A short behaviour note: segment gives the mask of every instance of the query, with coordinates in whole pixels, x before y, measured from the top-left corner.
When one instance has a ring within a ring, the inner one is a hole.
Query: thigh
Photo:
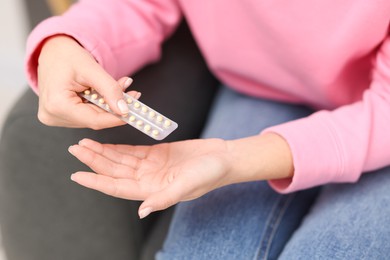
[[[209,138],[236,139],[259,134],[265,128],[307,116],[314,111],[304,106],[289,104],[251,97],[238,93],[226,87],[221,87],[218,93],[203,131],[202,138]]]
[[[158,259],[253,259],[276,258],[291,234],[307,211],[316,195],[316,190],[295,193],[288,195],[280,195],[273,191],[266,182],[252,182],[228,186],[214,191],[196,200],[179,204],[176,209],[169,233],[162,251],[157,255]],[[215,137],[231,139],[257,134],[266,127],[311,114],[309,109],[303,107],[256,99],[241,95],[226,88],[222,88],[217,98],[203,135],[204,138]]]
[[[390,194],[389,190],[390,184],[390,167],[370,173],[364,174],[358,182],[353,184],[334,184],[325,186],[318,197],[318,200],[313,207],[310,213],[306,216],[302,225],[295,233],[283,252],[281,259],[388,259],[390,252]]]

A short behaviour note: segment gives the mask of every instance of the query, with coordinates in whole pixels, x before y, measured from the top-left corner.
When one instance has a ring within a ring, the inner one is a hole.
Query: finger
[[[151,148],[151,146],[143,146],[139,145],[135,146],[130,145],[112,144],[102,144],[93,140],[86,138],[85,138],[81,140],[79,144],[87,147],[91,149],[95,149],[92,147],[96,144],[98,144],[103,145],[104,149],[109,149],[114,150],[119,153],[126,155],[133,156],[137,157],[138,159],[142,159],[146,158]],[[99,152],[99,149],[94,151]]]
[[[98,175],[93,173],[87,172],[77,172],[71,175],[71,180],[85,187],[105,193],[105,194],[119,198],[131,200],[142,200],[148,195],[140,189],[138,183],[135,181],[127,179],[117,179],[102,175]]]
[[[114,80],[101,66],[97,63],[87,68],[86,67],[86,71],[84,75],[95,75],[83,79],[84,83],[89,86],[96,89],[99,94],[103,96],[105,100],[114,112],[119,115],[127,114],[129,113],[129,109],[126,102],[123,98],[123,93],[122,88],[117,81]]]
[[[71,118],[75,125],[75,127],[84,127],[86,126],[92,129],[97,130],[119,126],[127,123],[112,114],[105,111],[93,104],[87,103],[81,103],[76,105],[76,109],[69,108],[69,112],[68,117]]]
[[[135,172],[136,172],[133,168],[126,165],[120,164],[113,161],[89,149],[79,145],[73,145],[68,148],[68,151],[83,163],[88,166],[97,173],[111,177],[116,178],[122,178],[135,179]]]
[[[114,148],[107,146],[95,141],[88,139],[84,138],[86,139],[82,139],[79,143],[80,146],[87,148],[92,151],[101,155],[114,162],[128,166],[134,169],[138,169],[138,167],[140,163],[140,158],[127,154],[122,153],[117,151],[114,145]],[[131,146],[126,147],[130,149],[131,149]]]
[[[141,92],[136,91],[132,90],[133,91],[128,91],[127,94],[135,98],[135,99],[139,99],[141,96]]]
[[[128,77],[123,77],[119,79],[118,82],[121,87],[122,87],[122,91],[126,91],[127,88],[132,84],[133,80],[132,78]]]
[[[118,80],[119,85],[122,86],[122,90],[125,91],[132,84],[133,80],[132,78],[126,77],[122,77],[122,78]],[[135,98],[135,99],[139,99],[142,93],[134,90],[130,90],[132,91],[125,92],[129,95]]]
[[[52,111],[45,109],[40,105],[38,113],[38,117],[41,122],[49,126],[61,126],[77,128],[81,128],[88,127],[95,130],[112,127],[123,125],[126,123],[115,116],[105,111],[93,104],[87,103],[83,103],[80,99],[75,102],[69,102],[65,103],[61,101],[56,105],[59,107],[67,107],[66,112],[59,109],[56,109]]]
[[[176,181],[177,182],[173,182],[163,190],[153,193],[149,196],[146,199],[141,205],[138,212],[140,219],[144,218],[153,212],[166,209],[174,205],[183,200],[183,196],[184,192],[183,187],[185,185],[181,185],[180,182]]]
[[[133,82],[133,79],[128,77],[123,77],[117,81],[121,85],[124,92],[128,89]],[[139,99],[141,95],[141,92],[133,90],[129,91],[126,92],[126,93],[137,99]]]

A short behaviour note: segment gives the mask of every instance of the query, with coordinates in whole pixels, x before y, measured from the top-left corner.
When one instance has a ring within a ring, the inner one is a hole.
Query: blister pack
[[[164,116],[155,110],[144,104],[138,100],[129,95],[124,92],[124,99],[127,103],[128,107],[130,111],[129,114],[121,116],[113,112],[103,98],[95,89],[90,89],[80,93],[80,96],[108,112],[109,112],[127,123],[140,131],[156,140],[161,140],[168,136],[171,133],[178,127],[177,123]]]

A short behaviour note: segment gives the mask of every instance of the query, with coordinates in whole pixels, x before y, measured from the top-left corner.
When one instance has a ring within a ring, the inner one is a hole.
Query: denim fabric
[[[280,259],[376,259],[390,259],[390,169],[389,167],[370,173],[365,173],[357,183],[353,184],[346,184],[328,185],[323,188],[319,196],[310,213],[305,218],[302,225],[294,234],[284,249]]]
[[[386,257],[389,252],[390,236],[390,224],[389,215],[390,195],[385,188],[390,186],[390,177],[387,173],[370,173],[363,177],[359,184],[351,184],[329,185],[321,189],[317,188],[284,195],[276,193],[264,181],[235,184],[215,190],[196,200],[180,203],[177,207],[163,248],[157,255],[157,259],[197,259],[277,259],[280,255],[284,259],[360,259],[365,257],[369,259],[379,259]],[[218,137],[225,139],[234,139],[257,134],[266,127],[309,115],[312,111],[306,107],[252,98],[222,87],[218,95],[203,135],[204,138]]]

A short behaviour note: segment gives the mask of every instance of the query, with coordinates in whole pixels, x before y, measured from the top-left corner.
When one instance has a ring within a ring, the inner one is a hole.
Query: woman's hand
[[[87,139],[80,141],[78,145],[70,146],[68,151],[97,173],[79,172],[72,175],[72,180],[86,187],[120,198],[132,200],[144,200],[140,207],[139,214],[141,219],[154,211],[165,209],[181,201],[192,200],[222,186],[241,182],[292,177],[293,171],[292,159],[288,145],[278,134],[268,133],[268,134],[229,141],[225,141],[221,139],[202,139],[160,144],[152,146],[139,146],[103,144]]]
[[[92,104],[83,102],[77,93],[93,87],[103,96],[110,107],[116,114],[125,114],[129,111],[123,97],[123,92],[133,81],[129,78],[123,78],[118,81],[114,80],[95,60],[90,53],[77,43],[74,39],[67,36],[55,36],[46,40],[43,46],[38,61],[38,71],[39,105],[38,118],[42,123],[52,126],[77,127],[86,127],[94,129],[99,129],[122,125],[124,122]],[[139,95],[136,91],[128,93],[137,98]]]
[[[139,212],[141,219],[154,211],[165,209],[181,201],[191,200],[199,197],[212,190],[230,183],[229,169],[232,161],[229,154],[226,142],[220,139],[194,140],[162,144],[151,146],[138,146],[102,144],[85,138],[79,144],[70,147],[69,151],[81,161],[93,169],[97,174],[85,172],[78,172],[72,175],[72,180],[86,187],[97,190],[112,196],[132,200],[144,200]]]

